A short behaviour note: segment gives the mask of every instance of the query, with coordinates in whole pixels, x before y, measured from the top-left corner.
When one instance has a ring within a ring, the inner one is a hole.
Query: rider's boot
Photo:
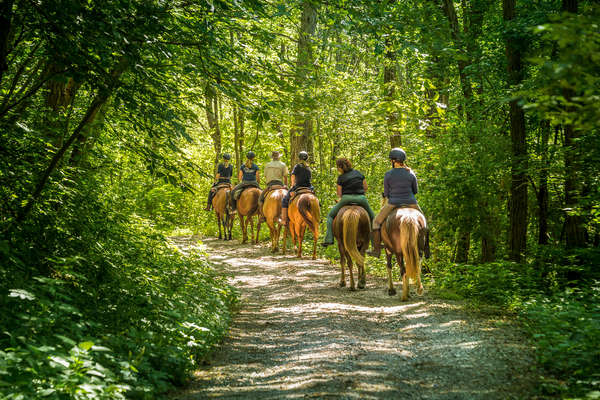
[[[371,234],[372,246],[372,250],[367,251],[367,254],[374,257],[379,258],[381,253],[381,238],[380,229],[374,229]]]

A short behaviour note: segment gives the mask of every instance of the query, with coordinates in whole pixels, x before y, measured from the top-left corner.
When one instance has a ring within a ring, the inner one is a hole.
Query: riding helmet
[[[229,160],[231,159],[231,155],[227,153],[224,153],[222,156],[223,159],[225,160]]]
[[[298,158],[301,160],[306,160],[304,161],[308,160],[308,153],[305,151],[301,151],[300,153],[299,151]]]
[[[404,150],[400,148],[396,147],[391,150],[389,154],[389,159],[392,160],[396,160],[402,162],[406,161],[406,154]]]
[[[249,151],[247,154],[247,158],[250,159],[254,159],[255,157],[255,153],[253,151]]]

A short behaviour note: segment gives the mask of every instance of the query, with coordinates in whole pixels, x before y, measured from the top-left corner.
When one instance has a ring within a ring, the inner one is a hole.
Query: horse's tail
[[[351,208],[342,215],[343,221],[343,242],[345,249],[350,255],[351,258],[359,265],[364,265],[364,256],[359,251],[357,245],[357,240],[359,228],[359,224],[361,217],[360,212]]]
[[[400,223],[400,245],[403,255],[405,263],[407,277],[412,278],[416,278],[420,272],[420,259],[418,246],[419,224],[417,213],[407,213],[402,215]]]
[[[318,229],[320,218],[320,210],[318,200],[313,194],[308,196],[303,196],[298,202],[298,210],[301,215],[306,222],[310,230],[318,234]]]

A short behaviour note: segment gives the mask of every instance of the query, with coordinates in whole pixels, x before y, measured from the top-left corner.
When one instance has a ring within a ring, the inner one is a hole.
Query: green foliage
[[[593,268],[600,260],[600,252],[588,250],[569,255],[560,249],[541,249],[540,253],[526,265],[509,262],[500,262],[475,265],[436,263],[432,269],[436,290],[453,292],[473,302],[476,307],[489,304],[513,311],[518,314],[536,347],[539,363],[545,369],[543,389],[545,394],[567,396],[583,396],[597,390],[600,361],[600,294],[598,271]]]
[[[28,240],[16,239],[12,243],[2,242],[3,275],[0,306],[4,311],[0,320],[0,350],[2,355],[0,365],[0,394],[10,399],[29,398],[136,398],[154,398],[156,394],[186,381],[198,363],[223,336],[229,323],[231,306],[236,302],[237,294],[212,268],[199,253],[183,257],[161,234],[152,230],[147,220],[106,209],[104,204],[89,198],[99,198],[98,188],[90,181],[90,187],[83,185],[67,193],[61,192],[63,201],[67,200],[67,209],[46,213],[44,218],[51,218],[55,225],[44,225],[42,229],[28,224]],[[37,273],[25,266],[29,262],[37,262]],[[41,242],[41,238],[46,238],[45,245],[33,249],[32,244]],[[22,248],[30,248],[28,259],[23,258]],[[32,271],[30,276],[23,275],[23,269]]]

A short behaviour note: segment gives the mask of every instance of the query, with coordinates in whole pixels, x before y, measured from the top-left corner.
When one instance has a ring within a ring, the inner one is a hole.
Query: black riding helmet
[[[300,153],[299,151],[298,157],[300,160],[304,160],[304,161],[308,160],[308,153],[305,151],[301,151]]]
[[[225,160],[229,160],[231,159],[231,155],[227,153],[224,153],[222,156],[223,159]]]
[[[398,161],[403,162],[406,160],[406,154],[404,150],[400,148],[397,147],[392,149],[389,153],[389,159]]]
[[[253,151],[249,151],[247,154],[247,158],[251,160],[255,158],[256,155],[255,154]]]

